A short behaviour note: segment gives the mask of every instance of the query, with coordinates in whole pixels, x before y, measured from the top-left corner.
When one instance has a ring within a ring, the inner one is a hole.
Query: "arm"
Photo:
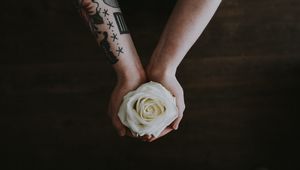
[[[173,123],[169,128],[168,128],[161,134],[162,136],[169,132],[173,129],[177,129],[180,121],[181,121],[185,107],[184,100],[183,90],[177,80],[175,76],[177,68],[180,63],[188,51],[198,38],[201,34],[209,22],[222,0],[178,0],[178,1],[169,19],[157,46],[154,51],[149,64],[147,68],[147,74],[149,79],[155,81],[162,83],[166,87],[171,91],[176,98],[177,102],[177,106],[179,111],[179,116]]]
[[[108,60],[112,65],[117,74],[118,81],[116,86],[111,96],[109,107],[108,111],[111,116],[113,125],[114,125],[121,137],[126,134],[126,128],[122,124],[118,118],[117,113],[123,97],[127,92],[133,90],[145,81],[145,74],[127,27],[126,25],[117,1],[115,0],[76,0],[78,3],[79,11],[81,15],[89,26],[91,31],[95,37],[98,45],[102,47],[106,56]]]

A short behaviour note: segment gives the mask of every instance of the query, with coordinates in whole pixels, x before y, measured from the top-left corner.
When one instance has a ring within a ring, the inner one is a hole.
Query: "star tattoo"
[[[114,27],[112,22],[110,20],[107,25],[109,26],[109,29],[111,29],[111,27]]]
[[[121,53],[125,53],[123,51],[123,47],[117,47],[119,48],[115,51],[118,53],[118,57]]]
[[[108,11],[108,9],[104,9],[104,12],[103,13],[105,17],[108,16],[109,16]]]
[[[114,34],[110,37],[113,39],[113,43],[115,40],[118,40],[117,34],[113,33]]]

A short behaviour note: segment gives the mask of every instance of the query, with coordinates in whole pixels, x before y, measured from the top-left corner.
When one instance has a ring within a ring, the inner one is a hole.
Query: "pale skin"
[[[115,29],[112,33],[112,26],[109,30],[109,25],[105,24],[98,24],[97,27],[102,32],[107,32],[109,36],[114,33],[118,33],[118,43],[111,38],[107,39],[111,51],[116,57],[118,61],[114,60],[113,67],[115,69],[117,76],[117,84],[112,93],[108,110],[109,114],[112,119],[112,123],[117,130],[120,136],[133,136],[130,132],[120,121],[117,115],[123,96],[147,81],[153,81],[158,82],[165,86],[176,98],[178,110],[178,118],[161,133],[159,137],[147,136],[140,137],[141,140],[151,142],[167,134],[173,130],[178,129],[179,124],[182,119],[185,108],[184,93],[182,88],[176,77],[176,72],[177,68],[189,50],[201,34],[213,16],[222,0],[178,0],[178,1],[166,25],[158,43],[146,68],[146,71],[144,70],[131,38],[130,34],[126,33],[121,34],[121,30]],[[117,22],[117,19],[113,17],[112,13],[121,11],[116,6],[115,0],[105,1],[107,2],[111,2],[111,4],[103,3],[103,0],[78,0],[83,3],[86,4],[82,11],[92,11],[97,12],[95,2],[98,2],[100,8],[108,10],[110,15],[103,16],[104,19]],[[100,45],[103,38],[103,34],[100,34],[97,38],[97,41]],[[123,47],[123,53],[117,52],[120,46]],[[86,22],[91,23],[88,17]],[[118,24],[114,23],[114,27],[116,28]],[[100,10],[100,14],[105,11]]]

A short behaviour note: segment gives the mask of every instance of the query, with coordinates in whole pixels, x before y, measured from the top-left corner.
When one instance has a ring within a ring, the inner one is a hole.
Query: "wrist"
[[[142,83],[146,81],[146,74],[142,66],[132,66],[125,69],[114,69],[116,70],[118,82],[122,82],[137,83]]]
[[[146,73],[147,77],[150,81],[159,81],[167,77],[175,77],[177,67],[175,67],[171,65],[167,65],[166,63],[160,62],[150,62],[146,69]]]

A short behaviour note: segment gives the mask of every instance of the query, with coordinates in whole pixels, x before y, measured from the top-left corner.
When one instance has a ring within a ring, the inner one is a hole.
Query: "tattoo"
[[[123,16],[121,12],[116,12],[114,13],[113,13],[117,24],[119,29],[120,34],[124,34],[129,33],[129,31],[125,23]]]
[[[103,11],[104,17],[109,16],[108,11],[108,9],[104,9],[104,13]]]
[[[97,39],[100,33],[101,35],[101,31],[98,31],[98,26],[96,25],[104,24],[104,20],[103,19],[100,15],[101,8],[99,8],[99,3],[94,0],[87,1],[83,0],[77,0],[77,7],[82,18],[84,18],[84,19],[89,26],[91,31]]]
[[[99,15],[99,12],[101,11],[97,12],[93,15],[90,15],[91,19],[93,24],[97,25],[98,24],[104,24],[103,18]]]
[[[117,34],[113,33],[113,35],[111,37],[114,43],[115,40],[118,40]]]
[[[109,20],[107,26],[108,24],[109,28],[110,30],[113,26],[114,27],[112,22],[110,21]]]
[[[119,8],[119,4],[118,4],[117,0],[103,0],[104,3],[114,8]]]
[[[107,56],[110,63],[114,64],[118,62],[118,58],[115,56],[119,56],[124,53],[123,47],[119,45],[119,35],[122,34],[129,33],[129,32],[125,24],[123,16],[120,12],[113,13],[117,27],[118,27],[120,34],[119,34],[113,29],[115,28],[114,23],[111,19],[110,14],[110,8],[103,9],[103,7],[99,5],[99,0],[77,0],[77,6],[80,12],[80,14],[85,20],[89,26],[91,31],[97,39],[98,43],[104,50],[106,56]],[[117,8],[119,6],[116,0],[102,0],[105,4],[111,7]],[[100,30],[105,24],[108,29],[106,30]],[[116,47],[112,48],[111,43],[117,43],[112,47]],[[116,48],[118,48],[115,50],[111,50]],[[110,41],[107,39],[110,38]]]
[[[125,53],[123,51],[123,47],[117,47],[119,48],[115,51],[119,54],[118,55],[119,57],[120,53]]]
[[[107,39],[108,39],[108,34],[107,32],[103,32],[104,38],[104,39],[100,41],[100,44],[103,48],[106,55],[107,57],[108,55],[109,62],[112,64],[114,64],[118,62],[118,60],[114,54],[112,52],[110,48],[111,48],[109,43]]]

